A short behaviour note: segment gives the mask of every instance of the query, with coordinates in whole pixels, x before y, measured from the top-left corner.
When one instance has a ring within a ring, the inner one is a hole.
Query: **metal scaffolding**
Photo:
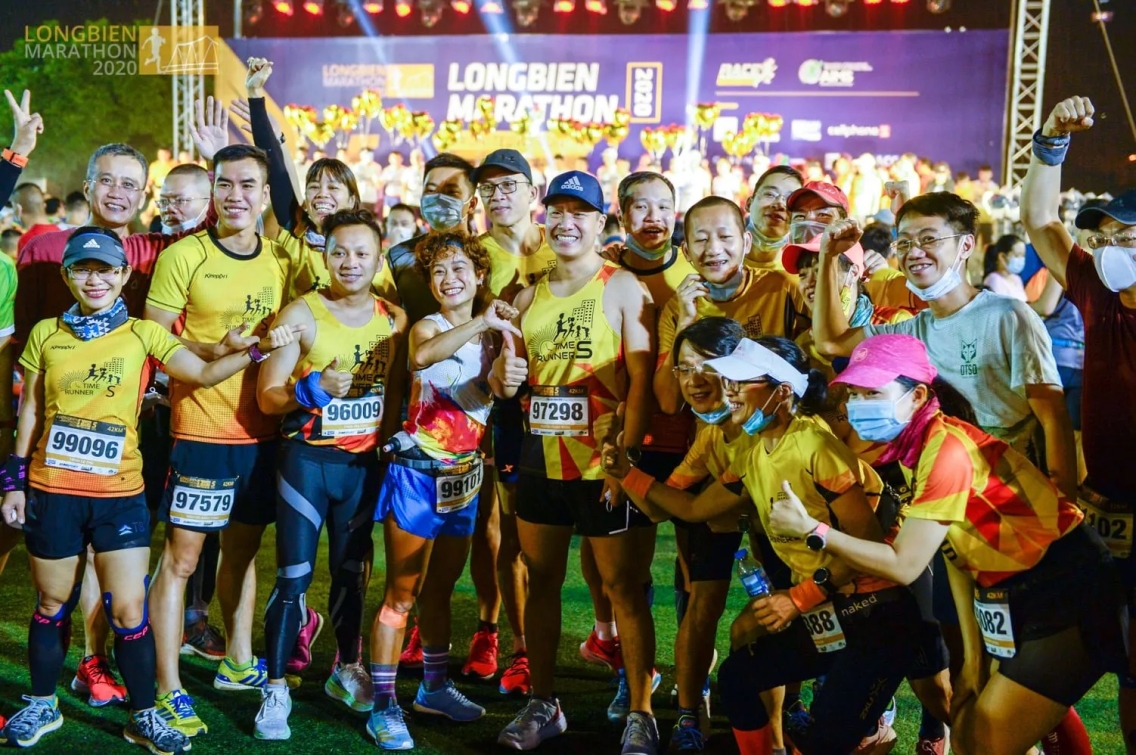
[[[172,75],[173,111],[173,153],[175,157],[184,149],[194,155],[194,147],[189,128],[193,114],[193,105],[196,100],[204,97],[204,76],[200,73],[184,73]],[[175,31],[180,28],[192,26],[204,27],[204,0],[172,0],[170,8],[170,22]]]
[[[1043,101],[1051,0],[1015,0],[1010,66],[1010,85],[1006,135],[1006,149],[1003,173],[1004,184],[1016,187],[1020,185],[1029,166],[1032,152],[1032,135],[1041,127],[1043,119]]]

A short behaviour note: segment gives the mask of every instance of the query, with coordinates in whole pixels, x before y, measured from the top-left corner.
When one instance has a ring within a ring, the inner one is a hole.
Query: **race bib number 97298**
[[[530,432],[535,435],[548,436],[586,436],[590,434],[588,394],[586,386],[537,386],[532,388],[530,403],[529,420]]]
[[[169,516],[169,523],[186,527],[211,530],[224,528],[228,523],[235,498],[237,478],[216,480],[172,474],[173,485]]]
[[[118,474],[123,457],[126,435],[126,426],[101,422],[65,415],[56,415],[48,432],[45,453],[45,466],[109,476]]]
[[[379,395],[369,395],[352,399],[334,399],[322,409],[322,436],[329,438],[347,437],[377,434],[381,422],[383,409],[383,397]]]
[[[483,465],[479,460],[466,472],[455,475],[443,475],[435,478],[436,490],[436,513],[444,514],[464,509],[475,499],[481,488],[483,479]]]

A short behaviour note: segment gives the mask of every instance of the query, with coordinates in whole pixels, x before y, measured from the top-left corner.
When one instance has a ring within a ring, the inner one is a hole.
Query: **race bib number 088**
[[[443,514],[458,511],[468,506],[477,496],[482,485],[483,477],[483,464],[479,461],[474,464],[473,468],[461,474],[440,476],[435,478],[436,488],[436,513]]]
[[[101,422],[65,415],[56,415],[48,432],[45,453],[45,466],[109,476],[118,474],[123,457],[126,435],[126,426]]]
[[[844,631],[840,623],[832,602],[827,602],[801,615],[802,619],[818,652],[823,653],[834,652],[845,648],[847,644]]]
[[[535,435],[548,436],[586,436],[590,434],[588,394],[586,386],[537,386],[532,388],[529,417],[530,432]]]
[[[220,529],[227,526],[235,498],[237,478],[216,480],[178,475],[174,473],[169,518],[171,524],[200,529]]]

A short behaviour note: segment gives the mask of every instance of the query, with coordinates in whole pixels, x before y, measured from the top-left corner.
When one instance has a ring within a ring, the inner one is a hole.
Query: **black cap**
[[[1104,205],[1085,209],[1078,213],[1075,220],[1076,227],[1085,230],[1094,230],[1099,228],[1100,224],[1106,216],[1126,225],[1136,225],[1136,188],[1125,192]]]
[[[521,153],[513,149],[499,149],[490,153],[474,171],[472,178],[475,185],[481,182],[484,170],[488,168],[500,168],[512,173],[522,173],[528,181],[532,183],[532,175],[529,163]]]
[[[90,259],[105,263],[114,267],[125,267],[128,263],[123,246],[119,240],[105,234],[92,232],[75,233],[67,240],[62,259],[62,265],[65,269],[80,261]]]

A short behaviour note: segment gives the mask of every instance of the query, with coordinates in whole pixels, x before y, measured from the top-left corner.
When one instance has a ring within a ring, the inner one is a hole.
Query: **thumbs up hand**
[[[515,339],[506,334],[501,354],[497,358],[494,363],[494,374],[505,388],[516,388],[524,383],[528,375],[528,365],[525,359],[517,355]]]
[[[349,372],[339,370],[339,361],[337,356],[321,373],[319,384],[321,388],[334,398],[342,398],[346,397],[353,383],[353,375]]]

